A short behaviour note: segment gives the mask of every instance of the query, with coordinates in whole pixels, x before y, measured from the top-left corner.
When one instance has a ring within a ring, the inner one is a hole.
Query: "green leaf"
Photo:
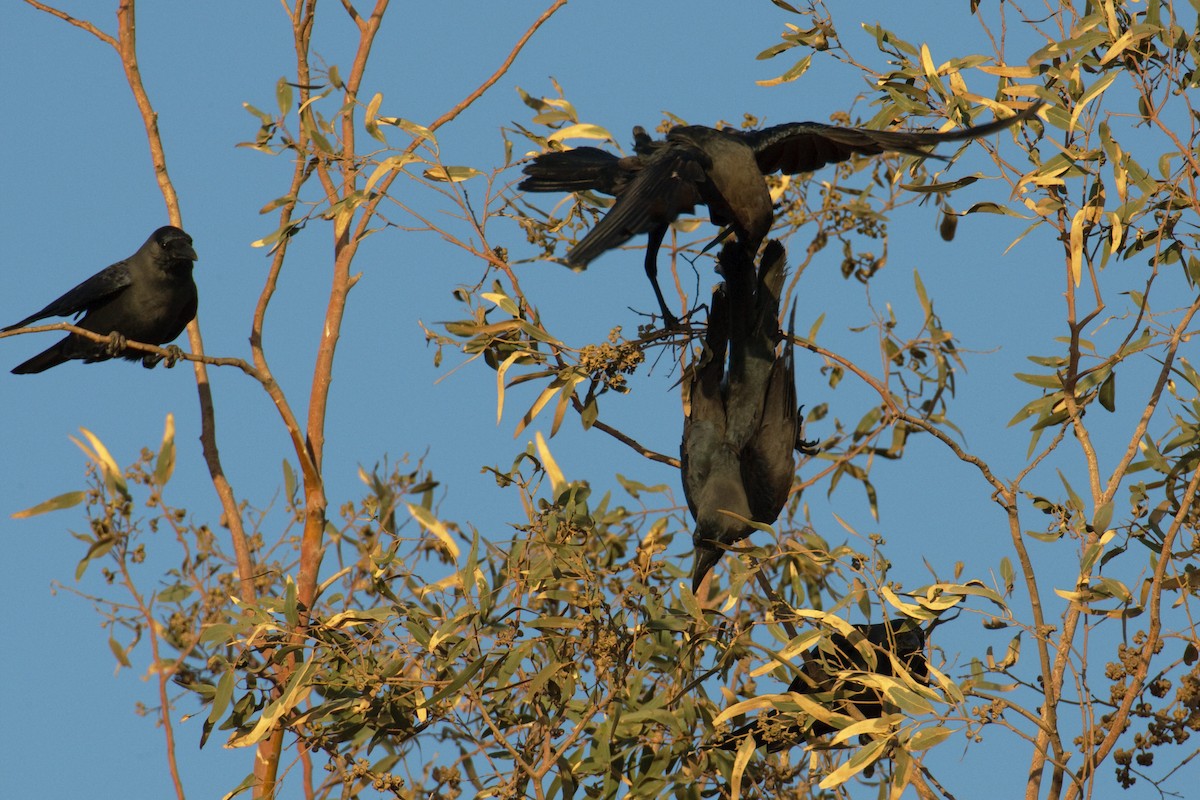
[[[110,648],[120,665],[126,668],[131,668],[131,664],[127,656],[126,652],[115,638],[110,636],[109,643]]]
[[[273,124],[273,120],[269,115],[250,104],[243,102],[242,104],[244,109],[245,109],[259,120],[264,126]]]
[[[911,192],[927,194],[938,193],[947,193],[959,188],[973,184],[979,180],[979,176],[973,175],[964,177],[954,181],[943,183],[925,184],[921,185],[917,184],[901,184],[901,188]]]
[[[441,182],[460,182],[485,174],[474,168],[462,166],[434,166],[424,170],[423,175],[428,179]]]
[[[1023,382],[1042,388],[1058,390],[1062,388],[1061,381],[1057,375],[1044,375],[1024,373],[1014,373],[1014,377]]]
[[[66,509],[76,506],[85,499],[86,493],[82,491],[73,491],[56,496],[24,510],[16,512],[11,515],[13,519],[23,519],[53,511]]]
[[[849,760],[820,782],[819,789],[829,789],[841,785],[860,772],[878,760],[884,753],[884,749],[888,742],[887,738],[880,738],[871,741],[863,747]]]
[[[730,778],[730,784],[732,788],[732,800],[740,800],[742,778],[756,748],[756,744],[753,736],[746,736],[740,744],[736,753],[735,759]]]
[[[802,76],[809,68],[812,58],[811,53],[798,60],[794,65],[781,75],[771,79],[756,81],[757,85],[765,87],[776,86],[793,81]]]
[[[298,669],[294,671],[282,695],[265,709],[252,730],[247,733],[230,737],[227,747],[240,747],[252,745],[260,741],[274,729],[280,719],[294,708],[308,696],[313,678],[317,671],[317,659],[309,659]]]
[[[201,634],[199,641],[202,644],[212,643],[213,644],[228,644],[233,637],[236,629],[233,625],[225,623],[215,623],[206,627]]]
[[[156,599],[162,603],[176,603],[186,599],[193,593],[192,587],[181,583],[175,583],[157,594]]]
[[[755,56],[756,60],[768,60],[783,52],[798,46],[796,42],[785,40],[774,45],[762,51]]]
[[[899,686],[893,686],[887,692],[888,698],[905,712],[910,715],[933,713],[934,709],[929,701],[909,689]]]
[[[1012,592],[1015,584],[1015,573],[1011,562],[1006,555],[1000,562],[1000,574],[1005,586],[1005,594],[1006,596]]]
[[[291,108],[293,100],[293,93],[292,88],[285,77],[281,77],[277,82],[276,90],[277,102],[281,115],[286,116]]]
[[[1115,372],[1110,372],[1102,384],[1099,390],[1098,397],[1101,406],[1110,412],[1115,412]]]
[[[297,486],[298,486],[295,472],[288,461],[285,458],[282,462],[282,467],[285,484],[285,497],[290,500],[296,497]]]
[[[407,509],[413,518],[425,529],[434,535],[443,545],[454,561],[458,560],[460,553],[460,549],[447,526],[434,515],[430,510],[418,505],[406,503]]]
[[[594,395],[589,394],[584,402],[584,406],[580,413],[581,424],[584,430],[589,430],[598,418],[598,402]]]
[[[699,603],[689,587],[682,584],[679,598],[684,610],[703,626],[709,625]]]
[[[958,731],[957,730],[939,726],[923,728],[919,731],[908,741],[908,750],[923,750],[931,748],[939,744]]]
[[[1123,70],[1114,70],[1103,77],[1091,86],[1075,104],[1070,119],[1070,129],[1074,129],[1078,119],[1086,105],[1098,97],[1112,84],[1114,80],[1122,74]]]
[[[87,565],[93,560],[102,557],[112,550],[117,541],[116,537],[109,537],[95,542],[91,545],[77,566],[75,573],[75,579],[79,580],[83,575],[86,570]]]
[[[1074,510],[1083,512],[1084,508],[1084,503],[1073,489],[1061,470],[1056,470],[1065,489],[1069,498],[1069,504]]]
[[[405,119],[393,117],[381,117],[377,120],[382,124],[386,124],[398,127],[419,140],[427,140],[436,148],[436,138],[431,130],[417,123]]]
[[[984,201],[973,205],[962,213],[963,216],[975,213],[988,213],[1009,216],[1024,219],[1030,219],[1031,217],[1012,210],[1012,209],[994,202]]]
[[[218,682],[213,699],[212,707],[208,716],[208,721],[215,724],[224,714],[231,700],[235,685],[236,671],[231,668],[225,670]]]
[[[297,627],[299,623],[298,592],[296,584],[290,573],[286,578],[284,605],[284,613],[289,627],[293,628]]]

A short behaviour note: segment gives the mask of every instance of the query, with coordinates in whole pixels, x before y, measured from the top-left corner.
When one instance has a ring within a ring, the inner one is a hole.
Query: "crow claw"
[[[113,330],[109,335],[107,343],[105,345],[105,349],[109,356],[114,357],[120,356],[125,350],[127,345],[127,340],[125,336],[118,331]]]

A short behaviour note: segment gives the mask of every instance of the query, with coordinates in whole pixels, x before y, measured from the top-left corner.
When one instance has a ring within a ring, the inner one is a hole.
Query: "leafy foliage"
[[[964,217],[986,213],[1029,223],[1014,239],[1037,238],[1065,287],[1060,333],[1003,392],[1014,408],[1009,426],[1029,433],[1026,459],[1015,468],[966,444],[985,421],[956,414],[955,392],[965,380],[966,349],[935,311],[936,288],[914,274],[915,322],[889,303],[847,335],[821,318],[798,344],[818,355],[831,397],[808,412],[824,428],[820,456],[802,459],[792,501],[775,529],[726,562],[728,581],[699,598],[684,583],[687,523],[671,489],[617,477],[621,492],[593,493],[609,476],[566,477],[541,433],[505,467],[486,468],[522,515],[502,532],[442,518],[433,474],[406,459],[360,470],[364,493],[329,513],[322,470],[323,417],[302,433],[260,357],[251,371],[275,401],[296,448],[284,465],[282,510],[225,505],[224,532],[166,501],[175,463],[172,423],[160,448],[122,470],[93,433],[79,442],[92,462],[85,489],[35,505],[22,516],[84,505],[87,525],[77,577],[95,563],[113,592],[96,598],[119,666],[149,643],[163,721],[196,698],[204,707],[204,738],[257,749],[259,766],[239,787],[273,797],[284,752],[328,771],[302,779],[309,796],[743,797],[848,797],[865,784],[881,797],[953,795],[936,777],[936,752],[1014,740],[1028,747],[1027,797],[1080,797],[1141,779],[1166,786],[1189,735],[1200,728],[1200,672],[1191,621],[1200,533],[1200,376],[1181,353],[1199,309],[1197,223],[1196,32],[1178,24],[1176,4],[1106,0],[1026,14],[1018,3],[973,11],[994,53],[943,56],[880,25],[865,26],[876,52],[852,53],[826,5],[772,2],[795,22],[759,58],[801,49],[800,59],[767,85],[802,80],[815,60],[860,70],[869,81],[867,126],[915,117],[959,124],[1040,99],[1043,119],[950,158],[986,154],[986,167],[957,178],[944,165],[912,159],[855,159],[819,179],[772,178],[779,235],[798,256],[787,291],[794,298],[818,256],[837,262],[848,285],[869,292],[887,261],[888,217],[921,202],[946,239]],[[637,392],[627,378],[653,357],[687,363],[691,329],[581,342],[548,327],[519,280],[522,265],[559,254],[594,221],[598,198],[576,197],[547,211],[506,191],[501,170],[442,163],[436,128],[388,115],[389,97],[356,93],[374,33],[364,22],[348,81],[332,66],[310,71],[307,40],[313,20],[297,11],[298,74],[274,83],[278,114],[247,107],[260,126],[245,146],[295,160],[291,186],[262,209],[280,220],[257,244],[275,249],[275,280],[291,239],[321,225],[333,229],[335,292],[314,374],[314,406],[327,388],[355,248],[366,236],[433,233],[480,260],[486,276],[456,292],[462,318],[425,331],[436,355],[495,372],[498,419],[518,384],[536,389],[513,432],[547,421],[552,436],[572,414],[590,431],[628,444],[631,457],[674,463],[606,422],[604,405]],[[903,586],[882,535],[822,529],[807,516],[810,489],[862,488],[843,500],[880,514],[873,472],[881,461],[904,461],[918,437],[971,472],[1002,514],[1008,552],[992,573]],[[897,662],[891,670],[846,671],[828,697],[782,692],[806,651],[828,649],[853,618],[909,618],[930,628],[959,619],[1006,632],[1004,652],[932,652],[928,686]],[[555,98],[520,93],[533,118],[505,133],[506,167],[515,161],[514,141],[538,151],[613,136],[583,116],[558,86]],[[817,720],[838,730],[770,755],[749,737],[729,751],[718,745],[750,718],[802,732]],[[711,231],[685,219],[668,242],[671,259],[699,257]],[[890,707],[878,718],[856,719],[836,703],[865,688],[881,693]],[[446,205],[448,222],[424,217],[404,201],[408,192],[430,193]],[[177,565],[161,575],[145,575],[146,548],[168,550]]]

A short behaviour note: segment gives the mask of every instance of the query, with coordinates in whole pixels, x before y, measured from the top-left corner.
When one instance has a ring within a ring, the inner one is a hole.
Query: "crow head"
[[[197,261],[198,257],[193,247],[192,239],[187,233],[180,229],[172,226],[165,226],[156,230],[147,244],[157,249],[156,257],[164,262],[183,261],[193,262]]]

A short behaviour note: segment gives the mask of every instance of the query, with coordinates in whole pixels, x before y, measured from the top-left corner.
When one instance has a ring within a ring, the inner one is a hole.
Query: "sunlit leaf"
[[[884,749],[888,742],[883,738],[873,740],[864,746],[851,758],[823,779],[819,784],[820,789],[830,789],[842,785],[851,778],[878,760],[884,753]]]
[[[13,519],[23,519],[58,510],[62,510],[76,506],[85,499],[86,493],[82,491],[73,491],[56,496],[29,508],[16,512],[11,515]]]
[[[88,457],[100,467],[103,478],[110,491],[116,491],[126,498],[130,496],[124,476],[111,455],[100,439],[85,428],[79,429],[88,442],[90,446],[84,444],[74,437],[69,437]]]
[[[174,414],[168,413],[166,417],[162,442],[158,454],[154,474],[155,483],[160,487],[165,486],[173,474],[175,465],[176,455],[174,439],[175,435]]]
[[[939,726],[922,728],[908,741],[907,745],[909,750],[919,751],[931,748],[939,744],[955,733],[958,729],[952,729]]]
[[[732,800],[740,800],[742,778],[756,748],[753,736],[747,736],[741,742],[736,753],[730,780]]]
[[[799,60],[790,68],[782,74],[774,78],[770,79],[755,81],[757,85],[765,87],[775,86],[790,82],[795,80],[802,76],[809,68],[812,58],[812,54],[810,53]]]
[[[606,129],[600,126],[592,124],[576,124],[563,127],[547,136],[547,141],[562,141],[568,139],[578,138],[595,140],[616,141],[611,133]]]
[[[443,545],[453,560],[457,561],[460,551],[458,546],[445,524],[436,518],[431,511],[424,507],[410,503],[405,503],[407,509],[413,518],[425,529],[434,535]]]
[[[234,734],[225,746],[229,748],[242,747],[252,745],[260,741],[273,730],[281,718],[302,702],[308,695],[311,690],[312,680],[318,669],[318,660],[309,658],[293,672],[282,695],[264,709],[252,730],[245,734]]]
[[[535,436],[535,443],[542,466],[551,482],[553,495],[557,499],[565,489],[567,485],[563,474],[552,454],[545,439],[539,430]]]
[[[424,170],[423,175],[428,179],[441,182],[461,182],[485,174],[474,168],[462,166],[433,166]]]

